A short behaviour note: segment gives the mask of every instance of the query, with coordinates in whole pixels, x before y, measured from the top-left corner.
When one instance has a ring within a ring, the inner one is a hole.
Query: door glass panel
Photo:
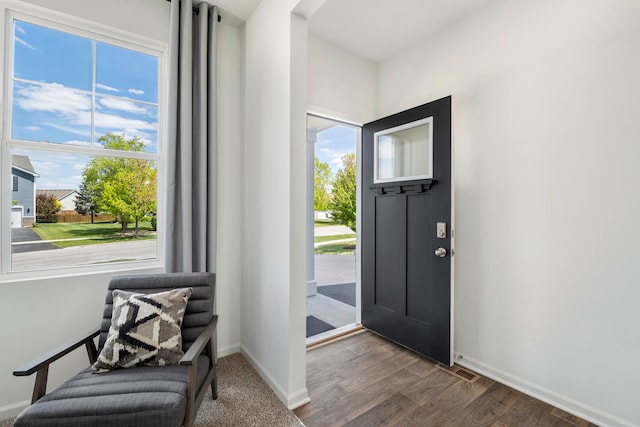
[[[379,183],[433,178],[432,166],[433,162],[432,156],[433,116],[422,120],[374,133],[374,183]]]

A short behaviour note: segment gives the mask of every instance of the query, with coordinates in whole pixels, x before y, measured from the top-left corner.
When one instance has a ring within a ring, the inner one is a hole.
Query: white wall
[[[28,403],[33,386],[34,377],[21,378],[13,377],[11,372],[25,363],[65,343],[96,326],[101,316],[107,284],[113,272],[0,283],[0,340],[4,353],[0,360],[0,420],[14,415]],[[241,224],[242,199],[241,194],[242,184],[242,29],[225,24],[224,19],[219,28],[218,105],[218,133],[219,181],[217,301],[217,308],[220,318],[218,326],[218,354],[222,355],[237,352],[240,346]],[[99,23],[109,25],[163,42],[168,40],[169,3],[158,0],[111,0],[107,2],[99,0],[59,0],[54,3],[46,0],[28,0],[32,3],[52,8]],[[87,364],[84,350],[80,349],[51,366],[49,390]],[[141,273],[159,271],[148,269],[134,271]],[[131,273],[132,269],[116,273]]]
[[[217,312],[219,316],[217,331],[218,357],[240,351],[240,336],[241,310],[240,306],[242,259],[241,242],[243,201],[242,197],[243,169],[243,98],[242,94],[243,86],[243,29],[226,24],[224,18],[218,29],[218,132],[218,168],[217,271],[216,275],[217,291]]]
[[[21,0],[26,3],[30,3],[78,17],[135,33],[156,40],[168,42],[168,24],[170,8],[170,3],[154,0],[111,0],[107,1],[95,0],[57,0],[53,2],[49,0]]]
[[[456,237],[455,350],[465,356],[461,362],[605,425],[640,425],[640,408],[637,389],[640,378],[633,367],[640,356],[639,312],[640,204],[637,185],[640,180],[640,103],[640,25],[640,2],[633,0],[548,0],[534,1],[506,0],[495,2],[414,49],[380,64],[378,113],[383,116],[451,94],[453,98],[456,204]]]
[[[308,111],[330,117],[362,124],[375,120],[377,116],[377,83],[378,79],[377,64],[356,55],[320,38],[310,35],[308,39]]]
[[[242,300],[242,350],[287,406],[294,407],[308,400],[305,382],[305,274],[306,270],[305,249],[305,197],[304,174],[306,134],[305,130],[306,46],[306,23],[296,18],[293,23],[291,13],[295,0],[263,0],[247,21],[245,27],[245,117]],[[293,39],[302,36],[302,41]]]

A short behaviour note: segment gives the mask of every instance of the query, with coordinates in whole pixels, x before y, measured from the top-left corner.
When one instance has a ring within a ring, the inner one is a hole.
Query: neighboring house
[[[52,196],[61,203],[61,211],[75,211],[75,201],[77,197],[78,193],[76,190],[70,189],[47,189],[43,190],[36,190],[36,195],[43,194],[50,195]]]
[[[12,175],[12,214],[11,219],[13,228],[22,227],[31,227],[35,220],[35,180],[41,175],[37,174],[28,156],[20,155],[12,155],[11,173]]]

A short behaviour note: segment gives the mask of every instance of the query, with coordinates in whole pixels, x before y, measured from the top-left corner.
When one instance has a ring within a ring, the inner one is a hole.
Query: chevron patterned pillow
[[[132,293],[120,290],[113,290],[113,307],[111,325],[103,348],[92,368],[95,373],[105,372],[120,367],[126,368],[141,365],[164,365],[177,364],[184,354],[182,348],[181,327],[188,299],[192,292],[192,288],[182,288],[153,294]]]

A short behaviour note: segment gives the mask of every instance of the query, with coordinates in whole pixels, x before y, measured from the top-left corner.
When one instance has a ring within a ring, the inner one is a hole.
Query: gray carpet
[[[304,426],[298,418],[282,404],[273,392],[264,382],[242,355],[234,354],[218,360],[218,399],[213,402],[209,389],[199,409],[195,423],[196,427],[214,426],[241,427],[250,427],[254,426],[267,427],[295,427]],[[0,421],[0,427],[9,427],[13,425],[12,420]]]
[[[306,316],[306,337],[308,338],[319,334],[325,332],[326,332],[331,330],[335,328],[331,325],[321,320],[314,316]]]
[[[328,285],[317,286],[317,292],[333,299],[337,300],[354,307],[356,306],[355,283],[348,283],[344,284]]]

